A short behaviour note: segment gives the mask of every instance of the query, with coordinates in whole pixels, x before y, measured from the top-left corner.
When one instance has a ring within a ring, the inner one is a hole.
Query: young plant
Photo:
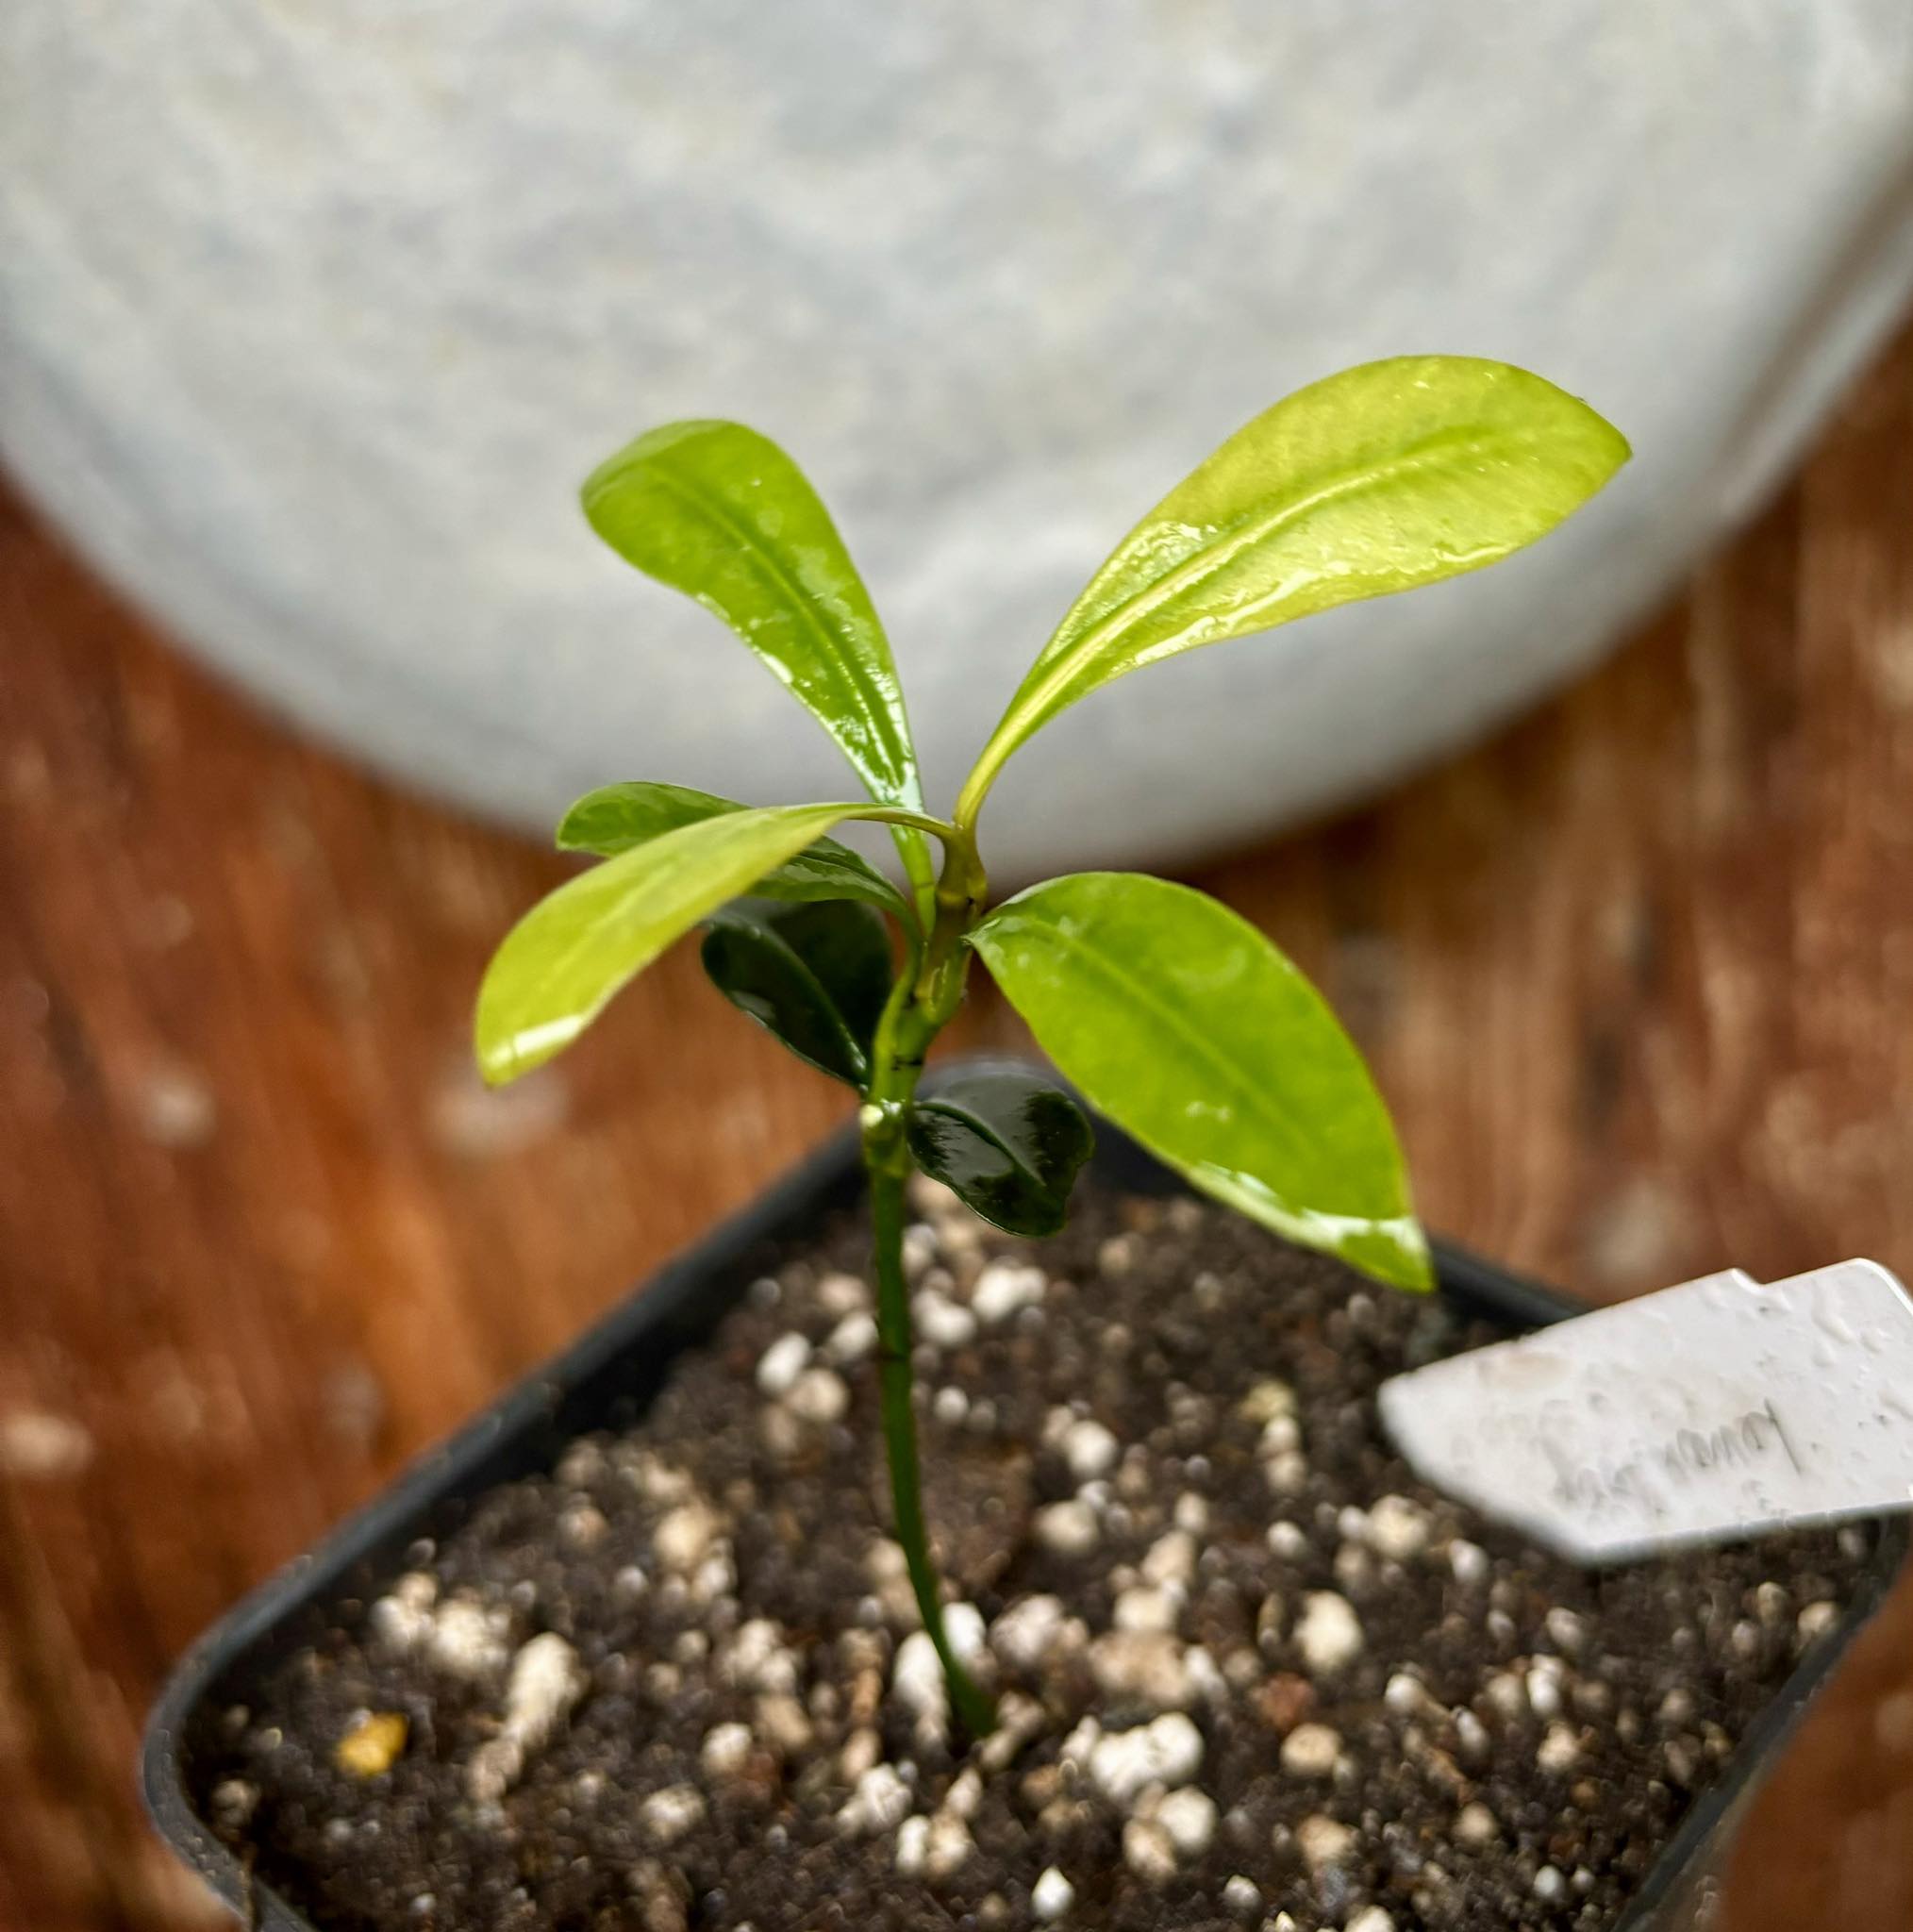
[[[1090,581],[1015,691],[945,818],[925,811],[898,675],[871,600],[824,507],[789,457],[751,428],[719,420],[675,423],[644,434],[596,470],[582,490],[590,524],[621,557],[723,618],[838,742],[869,797],[857,801],[756,808],[659,781],[611,785],[579,799],[558,825],[558,846],[605,861],[553,891],[507,935],[477,998],[476,1057],[488,1081],[508,1082],[568,1046],[624,985],[693,927],[716,988],[808,1063],[857,1091],[873,1226],[882,1407],[897,1535],[958,1717],[974,1733],[990,1727],[991,1706],[950,1651],[922,1508],[911,1384],[911,1308],[902,1253],[907,1175],[921,1168],[1001,1228],[1030,1237],[1056,1232],[1092,1135],[1073,1100],[1043,1080],[995,1073],[917,1094],[925,1055],[961,1003],[973,958],[981,960],[1050,1058],[1089,1101],[1196,1186],[1290,1239],[1331,1253],[1383,1282],[1422,1291],[1432,1277],[1391,1122],[1359,1056],[1319,994],[1275,946],[1217,901],[1138,873],[1098,872],[1050,879],[992,908],[976,834],[983,805],[1005,763],[1052,718],[1118,677],[1177,653],[1485,566],[1539,539],[1599,490],[1630,453],[1622,436],[1587,406],[1534,375],[1487,360],[1427,356],[1364,364],[1299,391],[1239,430],[1143,519]],[[903,887],[828,834],[849,820],[883,823],[896,841]]]

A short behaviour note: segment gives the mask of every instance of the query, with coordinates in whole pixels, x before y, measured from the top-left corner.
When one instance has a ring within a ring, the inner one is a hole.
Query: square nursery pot
[[[768,1250],[800,1244],[865,1191],[857,1136],[847,1128],[749,1207],[673,1262],[563,1354],[511,1390],[306,1555],[256,1590],[194,1643],[161,1691],[147,1725],[141,1761],[142,1792],[156,1825],[174,1849],[234,1911],[268,1932],[312,1932],[311,1922],[266,1883],[255,1881],[199,1813],[192,1795],[190,1720],[242,1669],[291,1654],[311,1641],[329,1603],[374,1594],[401,1573],[408,1545],[456,1527],[477,1497],[500,1483],[550,1471],[570,1440],[592,1430],[627,1427],[646,1409],[680,1352],[700,1348],[760,1272]],[[1711,1921],[1733,1833],[1792,1731],[1853,1638],[1890,1588],[1909,1547],[1904,1518],[1879,1522],[1874,1548],[1835,1629],[1810,1649],[1752,1724],[1735,1755],[1654,1861],[1610,1932],[1697,1932]],[[1437,1244],[1440,1291],[1458,1310],[1521,1331],[1581,1313],[1576,1304],[1447,1244]],[[1161,1196],[1186,1191],[1180,1180],[1106,1123],[1100,1123],[1091,1175],[1127,1193]],[[938,1071],[974,1071],[976,1061]]]

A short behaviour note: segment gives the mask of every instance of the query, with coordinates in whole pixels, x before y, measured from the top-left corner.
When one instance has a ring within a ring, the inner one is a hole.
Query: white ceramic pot
[[[1903,0],[1667,8],[1656,0],[1192,5],[1157,0],[970,0],[963,6],[570,0],[144,0],[138,7],[11,0],[0,13],[0,441],[16,474],[97,563],[210,663],[374,762],[494,815],[534,825],[592,782],[657,774],[766,801],[842,788],[825,741],[716,625],[600,553],[574,510],[574,486],[595,459],[640,428],[682,413],[739,415],[785,441],[834,505],[895,636],[934,789],[946,793],[1069,595],[1132,518],[1239,421],[1303,380],[1374,354],[1443,348],[1514,358],[1588,395],[1635,440],[1639,460],[1601,505],[1539,551],[1463,583],[1195,655],[1099,696],[1010,769],[989,829],[1001,870],[1178,857],[1348,798],[1484,727],[1582,664],[1752,501],[1895,313],[1913,276],[1913,18]]]

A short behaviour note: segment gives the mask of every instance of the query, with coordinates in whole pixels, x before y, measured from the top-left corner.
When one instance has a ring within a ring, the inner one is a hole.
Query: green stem
[[[909,1578],[923,1622],[942,1664],[956,1717],[972,1736],[982,1737],[994,1727],[994,1707],[954,1653],[945,1628],[938,1574],[929,1547],[922,1500],[921,1475],[912,1388],[910,1308],[902,1260],[905,1175],[895,1172],[873,1171],[871,1200],[875,1233],[882,1420],[890,1469],[894,1532],[906,1557]]]
[[[1001,769],[1017,746],[1006,736],[1007,714],[1006,720],[991,736],[964,782],[953,811],[956,825],[965,834],[972,834],[985,799]]]
[[[899,976],[875,1033],[871,1081],[862,1119],[864,1160],[870,1176],[879,1336],[881,1412],[890,1479],[894,1532],[903,1550],[923,1624],[943,1666],[954,1712],[971,1736],[984,1736],[994,1726],[994,1706],[956,1657],[945,1630],[940,1584],[925,1528],[912,1382],[913,1331],[908,1285],[904,1268],[905,1191],[911,1165],[906,1132],[907,1115],[928,1047],[959,1005],[968,964],[962,937],[981,910],[985,883],[973,845],[964,841],[949,844],[930,939]]]
[[[936,868],[927,841],[928,827],[897,824],[889,827],[904,866],[910,899],[921,928],[927,930],[934,915],[936,880]]]
[[[850,808],[846,815],[856,819],[894,826],[912,827],[936,837],[946,844],[959,838],[956,828],[948,822],[928,813],[907,808],[858,803]]]
[[[857,808],[850,816],[889,826],[897,843],[907,876],[909,900],[922,933],[928,933],[937,912],[937,877],[922,835],[935,837],[944,845],[946,869],[952,844],[967,842],[950,823],[913,808],[872,804]],[[967,845],[973,857],[973,841]]]

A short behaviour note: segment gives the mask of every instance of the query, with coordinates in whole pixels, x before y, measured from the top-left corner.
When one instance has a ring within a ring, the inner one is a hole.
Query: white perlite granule
[[[513,1659],[507,1689],[504,1713],[499,1733],[476,1750],[467,1769],[467,1789],[476,1803],[496,1803],[522,1774],[526,1757],[543,1747],[582,1696],[588,1680],[572,1645],[555,1633],[544,1633],[527,1641]]]
[[[1345,1598],[1333,1591],[1312,1591],[1306,1595],[1295,1633],[1296,1642],[1309,1670],[1319,1674],[1332,1674],[1346,1666],[1364,1650],[1365,1640],[1357,1615]]]
[[[781,1336],[767,1347],[757,1364],[757,1382],[760,1392],[774,1399],[779,1399],[788,1394],[810,1358],[810,1345],[802,1334],[792,1331]]]
[[[1049,1923],[1060,1919],[1070,1910],[1074,1899],[1074,1888],[1065,1874],[1056,1867],[1051,1866],[1041,1874],[1032,1890],[1030,1902],[1033,1914],[1040,1920]]]
[[[1125,1809],[1152,1784],[1171,1788],[1189,1782],[1200,1769],[1205,1750],[1202,1735],[1187,1715],[1173,1711],[1131,1730],[1102,1736],[1090,1750],[1089,1763],[1090,1778],[1111,1802]]]

